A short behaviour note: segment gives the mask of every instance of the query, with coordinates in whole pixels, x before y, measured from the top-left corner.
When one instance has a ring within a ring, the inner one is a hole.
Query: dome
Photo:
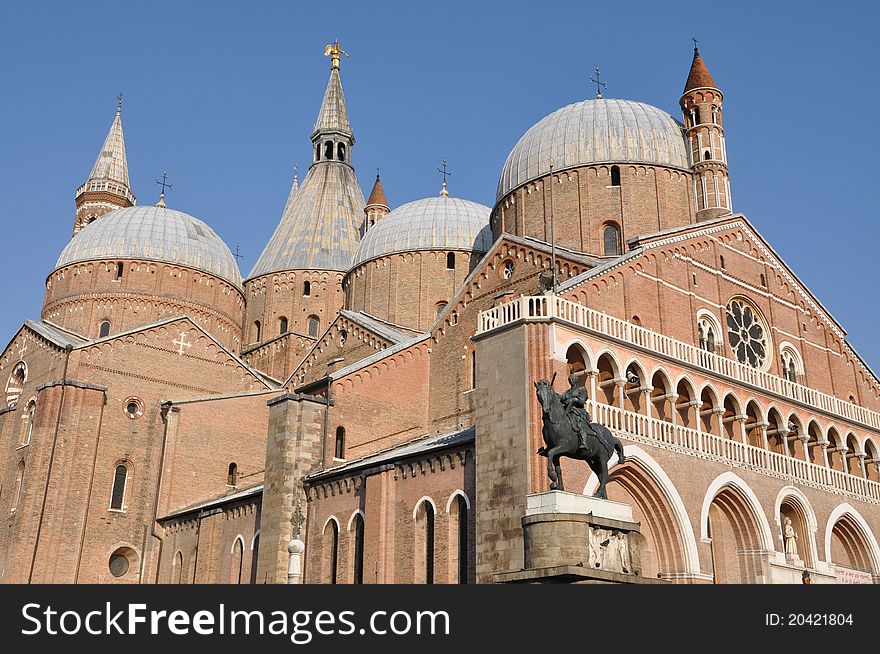
[[[369,260],[393,253],[421,250],[459,250],[486,253],[493,243],[489,221],[490,207],[473,202],[445,196],[422,199],[405,204],[390,212],[368,231],[359,244],[352,265],[352,269]]]
[[[241,287],[241,276],[234,256],[220,237],[207,225],[199,219],[179,211],[157,206],[134,206],[116,210],[102,216],[79,231],[63,250],[56,264],[56,269],[78,262],[102,259],[144,259],[174,264],[200,270],[227,281],[237,287]]]
[[[682,125],[665,112],[653,106],[635,101],[599,98],[575,103],[559,109],[532,126],[512,149],[504,165],[497,189],[498,200],[514,189],[529,181],[549,174],[551,164],[557,170],[600,163],[639,163],[689,169],[687,149]]]

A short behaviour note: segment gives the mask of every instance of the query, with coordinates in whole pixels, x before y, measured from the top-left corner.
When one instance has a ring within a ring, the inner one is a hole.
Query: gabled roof
[[[26,320],[24,326],[29,328],[38,334],[59,347],[64,348],[69,345],[75,348],[87,343],[88,339],[82,337],[72,332],[66,330],[47,321],[40,321]]]
[[[423,455],[431,452],[472,443],[475,439],[475,426],[439,435],[421,436],[415,440],[362,458],[347,462],[342,465],[316,472],[306,476],[306,481],[317,481],[327,477],[331,477],[406,459]]]
[[[353,322],[360,325],[373,332],[377,335],[395,344],[408,339],[418,332],[377,318],[364,312],[353,312],[342,308],[340,315]]]

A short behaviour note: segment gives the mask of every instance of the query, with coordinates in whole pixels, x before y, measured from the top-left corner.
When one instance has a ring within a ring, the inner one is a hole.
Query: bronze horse
[[[543,425],[542,434],[545,445],[536,452],[548,459],[548,475],[551,481],[550,490],[565,490],[559,460],[563,456],[586,461],[599,480],[599,486],[595,496],[602,499],[607,499],[606,485],[609,476],[608,462],[616,450],[619,464],[625,460],[622,444],[605,426],[597,423],[590,423],[594,431],[601,432],[604,438],[600,439],[594,434],[588,434],[586,439],[587,447],[580,447],[580,437],[573,428],[560,398],[552,387],[553,381],[541,380],[535,383],[537,397],[543,410]],[[607,443],[613,443],[613,450]]]

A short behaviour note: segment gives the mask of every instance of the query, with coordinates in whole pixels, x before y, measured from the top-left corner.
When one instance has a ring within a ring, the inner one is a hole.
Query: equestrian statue
[[[606,485],[609,476],[608,462],[616,451],[619,465],[625,461],[622,443],[603,425],[592,422],[585,407],[587,396],[586,389],[578,383],[577,376],[573,373],[569,375],[570,388],[560,395],[553,389],[556,373],[551,380],[540,380],[535,383],[537,397],[541,405],[543,414],[543,425],[542,434],[545,445],[537,450],[538,454],[548,458],[548,475],[551,481],[550,490],[565,490],[559,460],[562,456],[586,461],[599,480],[599,486],[595,496],[607,500]]]

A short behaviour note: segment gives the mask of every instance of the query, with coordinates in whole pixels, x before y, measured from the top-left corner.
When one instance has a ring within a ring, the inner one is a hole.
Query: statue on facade
[[[550,490],[565,490],[559,460],[563,456],[586,461],[600,481],[596,497],[607,500],[606,484],[608,479],[608,462],[616,451],[619,464],[624,462],[623,445],[605,426],[590,421],[590,417],[585,408],[586,390],[577,384],[577,377],[573,374],[568,377],[571,388],[561,395],[552,388],[554,379],[535,382],[536,393],[542,408],[543,420],[542,434],[545,445],[538,450],[538,454],[548,458],[548,475],[551,481]]]
[[[784,520],[783,537],[784,535],[784,551],[787,556],[793,558],[797,558],[798,554],[797,547],[797,540],[798,536],[794,528],[790,517],[786,516]]]

